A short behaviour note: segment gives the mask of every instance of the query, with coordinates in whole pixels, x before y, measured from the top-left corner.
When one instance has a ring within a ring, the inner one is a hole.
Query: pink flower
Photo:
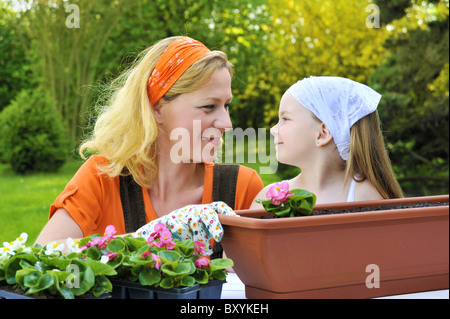
[[[97,246],[97,249],[101,250],[102,248],[106,248],[106,247],[111,240],[115,238],[114,237],[113,235],[117,232],[114,226],[110,225],[106,227],[105,232],[103,237],[96,237],[85,245],[81,247],[80,248],[81,251],[85,249],[89,248],[93,246]]]
[[[109,252],[107,253],[100,258],[100,262],[105,264],[109,261],[115,258],[118,254],[117,253],[113,253]]]
[[[106,248],[107,244],[115,237],[113,235],[117,233],[117,232],[114,226],[112,225],[110,225],[106,227],[104,235],[101,239],[99,246],[101,248]]]
[[[160,233],[159,242],[153,241],[152,244],[153,246],[161,248],[165,246],[167,250],[173,250],[175,243],[172,239],[172,235],[170,231],[167,228]]]
[[[174,247],[175,243],[172,239],[172,235],[170,231],[166,229],[167,230],[165,230],[161,232],[160,243],[160,247],[164,247],[165,246],[168,250],[172,250]]]
[[[101,243],[101,239],[100,237],[96,237],[91,241],[86,243],[84,246],[80,247],[80,250],[83,251],[85,249],[90,248],[90,247],[99,245]],[[100,249],[99,247],[96,248]]]
[[[161,266],[162,262],[159,256],[149,251],[146,251],[148,252],[144,252],[141,256],[142,256],[142,258],[146,259],[147,256],[151,255],[151,258],[154,262],[155,260],[155,268],[159,270]]]
[[[150,234],[151,235],[147,238],[147,242],[150,246],[152,242],[160,238],[161,234],[164,230],[167,230],[167,227],[162,223],[157,223],[154,227],[154,232]]]
[[[195,266],[199,269],[209,269],[210,260],[206,257],[199,257],[195,262]]]
[[[117,232],[114,226],[112,225],[110,225],[106,227],[104,235],[105,236],[111,239],[115,238],[112,236],[117,233]]]
[[[140,256],[145,259],[147,256],[153,254],[149,251],[145,252]]]
[[[118,254],[119,253],[115,253],[109,252],[104,255],[110,259],[108,260],[111,260],[115,258]]]
[[[199,241],[195,241],[193,245],[193,246],[195,250],[194,256],[196,254],[200,255],[204,255],[206,253],[205,248],[204,250],[205,244],[203,242]]]
[[[289,193],[289,186],[288,182],[284,181],[285,182],[276,183],[271,187],[270,188],[266,195],[267,198],[270,198],[271,203],[274,205],[279,205],[284,202],[287,201],[288,197],[289,197],[295,194],[293,193]]]
[[[155,268],[159,270],[161,266],[162,263],[160,257],[158,255],[154,254],[153,253],[151,257],[155,262]]]

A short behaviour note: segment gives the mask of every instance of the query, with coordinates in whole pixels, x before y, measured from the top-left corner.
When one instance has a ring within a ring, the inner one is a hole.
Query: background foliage
[[[67,141],[64,137],[64,127],[62,124],[61,115],[56,111],[55,102],[44,90],[38,90],[28,91],[24,89],[18,95],[9,106],[4,109],[0,117],[0,152],[3,160],[11,165],[14,171],[18,173],[39,172],[49,172],[57,170],[64,162],[67,156]]]
[[[278,103],[284,91],[296,81],[311,75],[326,75],[345,76],[370,85],[384,95],[379,110],[389,151],[397,174],[408,195],[448,193],[448,96],[448,56],[449,0],[315,0],[305,1],[283,0],[70,0],[2,0],[0,6],[0,118],[22,89],[43,90],[54,100],[72,150],[95,119],[94,104],[101,103],[105,84],[131,62],[140,51],[163,37],[184,34],[199,39],[210,48],[224,50],[235,65],[236,75],[233,84],[234,99],[231,114],[235,127],[269,127],[277,121]],[[381,22],[380,28],[367,28],[366,21],[371,12],[366,9],[372,4],[379,5]],[[64,7],[75,3],[79,8],[80,28],[67,28],[66,23],[71,12]]]

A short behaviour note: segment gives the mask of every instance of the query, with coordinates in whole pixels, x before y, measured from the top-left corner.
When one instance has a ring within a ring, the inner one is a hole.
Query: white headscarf
[[[349,157],[350,135],[350,128],[359,120],[365,116],[375,111],[381,98],[381,95],[369,87],[360,83],[345,78],[337,77],[309,77],[297,82],[288,89],[288,92],[301,104],[307,109],[314,113],[317,118],[326,125],[332,136],[342,158],[346,161]]]

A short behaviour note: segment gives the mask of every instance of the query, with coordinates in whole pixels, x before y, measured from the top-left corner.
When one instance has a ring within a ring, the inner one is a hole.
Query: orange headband
[[[153,106],[160,100],[187,69],[195,62],[211,51],[199,41],[186,37],[181,37],[170,44],[160,58],[147,83],[147,91],[151,105]]]

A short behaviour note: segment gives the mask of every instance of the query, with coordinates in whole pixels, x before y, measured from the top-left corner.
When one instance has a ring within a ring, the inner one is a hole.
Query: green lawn
[[[18,237],[21,232],[25,232],[29,235],[28,244],[33,243],[41,230],[47,221],[50,206],[63,189],[82,163],[72,160],[68,160],[64,166],[56,173],[40,173],[25,175],[15,175],[8,164],[0,164],[0,246],[5,241],[11,241]],[[275,174],[262,174],[261,177],[265,185],[281,179]],[[245,164],[260,173],[259,167],[269,165],[265,164],[253,163],[255,164]]]
[[[0,164],[0,244],[4,242],[13,240],[23,232],[28,233],[29,237],[26,243],[33,243],[48,219],[49,208],[51,204],[57,196],[64,188],[66,184],[71,178],[81,164],[72,160],[68,160],[64,166],[57,172],[53,173],[41,173],[25,175],[15,175],[8,164]]]

